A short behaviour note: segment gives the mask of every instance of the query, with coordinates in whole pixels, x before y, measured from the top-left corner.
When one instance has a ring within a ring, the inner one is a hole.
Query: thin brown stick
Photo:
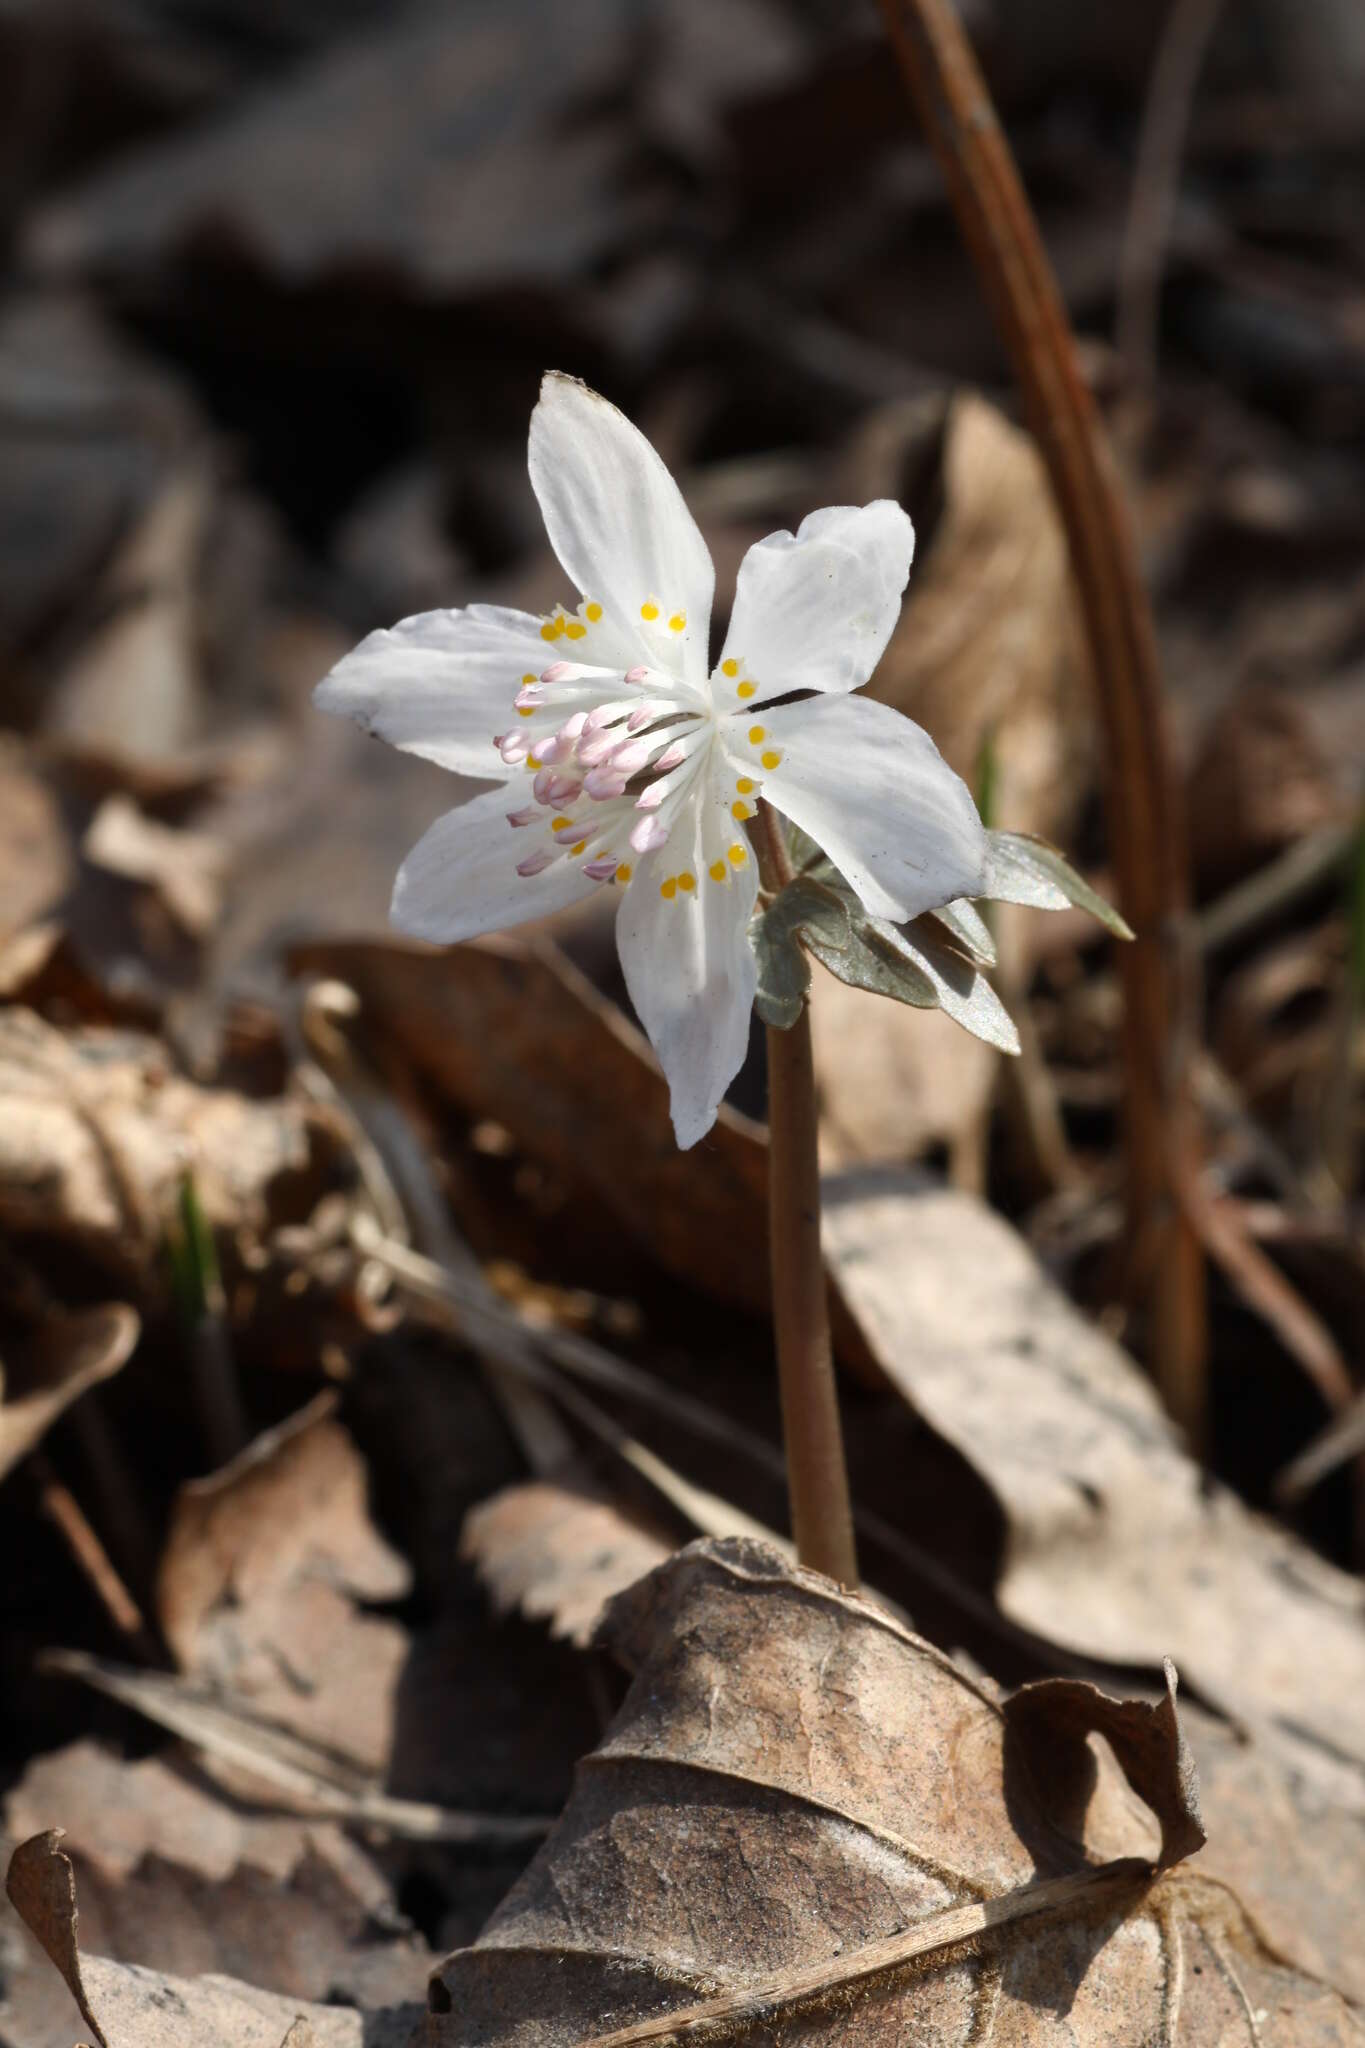
[[[1171,0],[1152,70],[1141,123],[1130,208],[1120,259],[1116,327],[1116,344],[1133,374],[1149,384],[1155,378],[1161,283],[1178,190],[1180,169],[1196,86],[1224,0]]]
[[[38,1489],[40,1509],[60,1532],[70,1554],[92,1588],[103,1609],[128,1646],[142,1661],[155,1664],[161,1661],[152,1633],[143,1615],[74,1495],[58,1476],[44,1451],[32,1453],[31,1466]]]
[[[898,1980],[944,1966],[962,1952],[976,1953],[984,1941],[1039,1917],[1070,1917],[1128,1893],[1135,1897],[1153,1883],[1152,1866],[1130,1858],[1018,1889],[1012,1893],[938,1912],[897,1934],[805,1968],[788,1971],[750,1988],[723,1994],[677,2012],[658,2015],[582,2042],[579,2048],[646,2048],[646,2044],[703,2039],[712,2042],[834,2008],[847,2022],[850,1998],[862,1991],[891,1988]]]
[[[1133,1247],[1155,1236],[1145,1300],[1149,1355],[1166,1404],[1197,1444],[1204,1437],[1206,1408],[1205,1277],[1201,1246],[1180,1204],[1179,1189],[1198,1168],[1199,1138],[1188,1073],[1193,1037],[1185,830],[1169,752],[1154,630],[1117,481],[1080,368],[1063,304],[1022,186],[967,39],[948,0],[882,0],[889,32],[922,126],[940,161],[963,233],[1015,368],[1068,538],[1087,631],[1107,756],[1107,810],[1122,908],[1138,939],[1119,953],[1125,994],[1123,1033],[1130,1286]]]

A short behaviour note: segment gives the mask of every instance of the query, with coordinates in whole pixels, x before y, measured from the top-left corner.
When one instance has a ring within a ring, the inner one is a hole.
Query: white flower
[[[713,670],[707,657],[715,571],[702,537],[662,459],[622,413],[577,380],[548,374],[530,425],[529,471],[553,549],[581,601],[546,618],[488,605],[421,615],[369,636],[319,684],[315,701],[403,748],[467,776],[498,781],[433,824],[399,871],[391,913],[397,927],[444,944],[547,915],[604,886],[623,892],[616,933],[628,990],[669,1081],[674,1129],[683,1148],[704,1136],[745,1053],[757,972],[748,932],[758,881],[744,826],[761,795],[824,848],[873,914],[898,921],[984,890],[987,839],[969,793],[919,726],[881,704],[849,694],[866,682],[894,629],[912,558],[913,527],[895,502],[825,509],[751,547],[741,565],[725,649]]]

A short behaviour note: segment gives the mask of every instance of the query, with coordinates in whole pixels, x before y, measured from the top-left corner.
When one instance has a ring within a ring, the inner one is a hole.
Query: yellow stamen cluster
[[[545,619],[540,628],[540,637],[550,644],[561,637],[577,642],[586,636],[588,625],[599,623],[604,613],[601,603],[590,601],[580,607],[580,614],[570,614],[560,605]],[[525,677],[524,682],[534,681],[533,677]]]
[[[662,616],[662,609],[657,600],[651,596],[644,601],[640,608],[640,617],[644,622],[652,624]],[[681,610],[675,610],[668,615],[666,622],[668,630],[675,634],[680,634],[685,631],[687,623],[686,613]]]
[[[739,677],[743,664],[742,660],[732,657],[726,657],[720,665],[721,673],[729,680],[733,681]],[[758,687],[756,682],[747,677],[737,682],[736,695],[742,700],[746,701],[755,695]]]

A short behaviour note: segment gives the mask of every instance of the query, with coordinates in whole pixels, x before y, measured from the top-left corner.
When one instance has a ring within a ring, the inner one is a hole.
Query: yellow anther
[[[578,841],[570,847],[570,851],[571,855],[576,857],[582,854],[586,848],[588,842],[586,838]]]
[[[690,892],[696,889],[696,877],[690,872],[682,872],[678,878],[678,887],[684,892]]]
[[[563,630],[562,621],[555,619],[545,621],[540,628],[540,635],[546,642],[552,642],[560,636]]]
[[[523,686],[528,686],[533,685],[539,680],[535,674],[527,673],[521,677],[521,682]]]
[[[735,843],[728,848],[728,858],[732,866],[736,868],[742,867],[748,859],[747,849],[741,844]]]
[[[529,718],[533,715],[534,707],[518,707],[518,715],[523,718]]]
[[[572,828],[574,821],[565,817],[558,817],[551,822],[551,831],[557,834]]]
[[[717,860],[710,865],[709,872],[712,879],[719,883],[725,879],[727,871],[725,861]]]
[[[526,765],[529,770],[537,772],[541,769],[542,764],[536,757],[528,754]]]
[[[617,868],[615,872],[614,880],[623,886],[629,883],[632,873],[630,865],[622,862]]]
[[[742,800],[736,800],[731,807],[731,815],[738,821],[744,821],[755,814],[753,808]]]
[[[674,613],[668,620],[669,629],[673,632],[678,633],[682,632],[686,625],[686,616],[681,613]]]
[[[779,751],[774,749],[768,749],[763,752],[760,758],[764,768],[768,770],[776,769],[780,765],[781,755]]]
[[[577,640],[585,636],[587,629],[586,625],[580,620],[566,621],[565,632],[570,639]]]
[[[588,603],[585,607],[585,615],[587,620],[594,624],[600,621],[603,615],[601,604],[594,601]]]
[[[738,685],[737,694],[741,699],[749,699],[755,694],[757,686],[754,682],[746,680]]]
[[[747,737],[751,744],[758,745],[766,738],[766,729],[761,725],[755,725],[749,728]]]
[[[739,795],[748,796],[757,786],[753,779],[746,777],[738,778],[736,788]]]
[[[733,658],[726,658],[721,665],[722,673],[727,677],[732,679],[738,674],[739,662]]]
[[[650,623],[659,617],[659,606],[651,600],[647,600],[640,608],[640,617]]]
[[[669,877],[660,884],[660,891],[663,898],[671,900],[675,897],[678,885],[676,877]]]

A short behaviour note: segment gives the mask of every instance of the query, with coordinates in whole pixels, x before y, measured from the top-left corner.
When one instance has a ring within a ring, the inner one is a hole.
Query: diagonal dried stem
[[[716,1997],[678,2012],[653,2017],[581,2043],[581,2048],[646,2048],[646,2044],[698,2041],[719,2042],[748,2031],[824,2010],[847,2011],[851,1998],[944,1965],[960,1953],[977,1953],[985,1941],[1039,1917],[1078,1914],[1124,1896],[1138,1897],[1153,1882],[1152,1866],[1135,1859],[1126,1859],[935,1914],[895,1935],[815,1965],[781,1974],[763,1983]]]
[[[944,173],[961,229],[1019,379],[1028,414],[1067,532],[1089,643],[1107,755],[1107,811],[1122,908],[1138,939],[1119,954],[1125,992],[1124,1043],[1130,1290],[1140,1270],[1152,1364],[1168,1407],[1198,1444],[1205,1431],[1205,1286],[1202,1248],[1180,1197],[1199,1169],[1199,1134],[1189,1075],[1193,1035],[1185,832],[1169,751],[1154,628],[1115,474],[1079,364],[1066,313],[1013,159],[951,0],[882,0],[888,29],[918,116]]]

